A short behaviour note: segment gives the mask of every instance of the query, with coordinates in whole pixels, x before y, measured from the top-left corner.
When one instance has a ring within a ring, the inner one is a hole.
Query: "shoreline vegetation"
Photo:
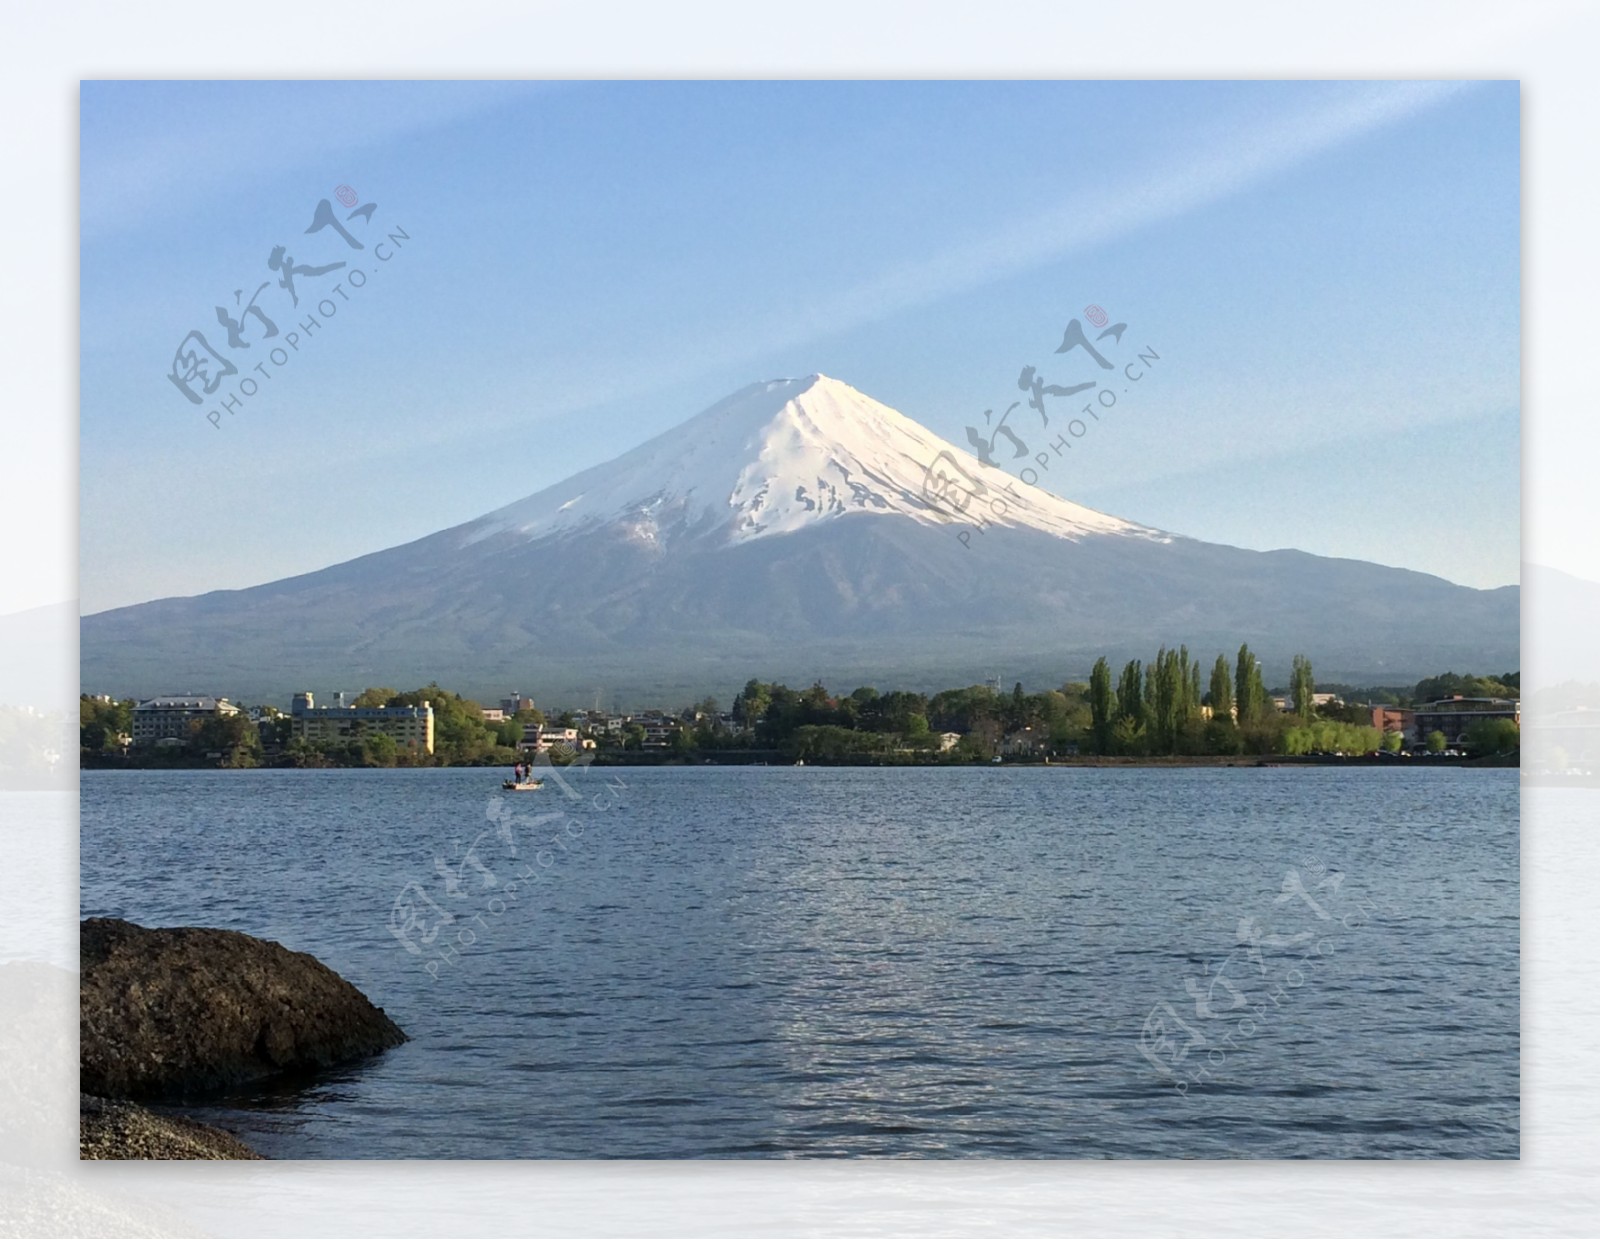
[[[80,764],[83,769],[509,767],[528,756],[527,737],[547,725],[577,739],[540,747],[540,762],[609,765],[833,765],[1270,766],[1335,764],[1517,765],[1520,731],[1510,718],[1474,722],[1458,751],[1435,732],[1408,749],[1402,734],[1373,726],[1375,707],[1399,708],[1452,696],[1514,698],[1520,695],[1520,674],[1466,675],[1448,672],[1405,686],[1317,685],[1309,658],[1295,656],[1290,685],[1269,692],[1259,662],[1245,644],[1232,661],[1219,652],[1206,677],[1186,647],[1162,648],[1148,665],[1132,659],[1115,674],[1105,657],[1097,661],[1088,680],[1028,694],[1019,682],[1008,694],[989,684],[924,693],[864,686],[837,696],[819,681],[804,690],[751,678],[725,713],[711,697],[677,711],[651,710],[618,717],[595,711],[545,712],[529,706],[504,719],[486,718],[482,705],[434,683],[408,692],[373,686],[355,698],[355,706],[432,706],[435,752],[409,751],[378,730],[323,744],[295,736],[292,718],[272,706],[195,721],[183,742],[156,747],[129,746],[133,699],[80,698]]]
[[[797,760],[779,751],[759,751],[743,754],[676,755],[657,751],[640,753],[599,753],[551,763],[555,766],[584,765],[611,768],[700,767],[711,766],[775,767],[800,766],[867,768],[902,767],[929,768],[975,767],[1151,770],[1205,768],[1272,769],[1315,767],[1499,768],[1520,766],[1519,754],[1405,756],[1404,762],[1367,754],[1351,754],[1230,756],[1208,755],[1125,757],[1091,755],[1033,758],[1008,756],[982,763],[969,759],[938,760],[912,757],[894,759],[865,755]],[[311,765],[290,764],[222,765],[212,761],[129,762],[102,762],[83,768],[104,771],[197,770],[389,770],[497,769],[495,763],[406,764],[377,765],[353,762],[333,762]]]

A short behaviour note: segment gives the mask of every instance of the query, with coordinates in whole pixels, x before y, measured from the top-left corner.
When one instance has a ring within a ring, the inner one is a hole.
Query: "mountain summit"
[[[1258,552],[1205,543],[1112,517],[1024,484],[841,381],[817,375],[755,383],[618,458],[458,527],[305,575],[242,590],[145,603],[83,618],[80,665],[86,690],[144,695],[194,688],[254,700],[286,699],[296,689],[439,683],[488,698],[518,684],[560,701],[670,702],[710,692],[726,698],[749,677],[929,688],[1002,677],[1042,686],[1085,677],[1095,656],[1148,658],[1159,645],[1184,643],[1205,658],[1248,641],[1279,679],[1296,651],[1311,655],[1322,678],[1399,684],[1445,668],[1518,665],[1518,589],[1476,591],[1421,573],[1291,551]]]
[[[475,526],[481,536],[510,531],[530,539],[620,523],[645,544],[671,535],[708,537],[730,544],[798,532],[822,522],[857,514],[907,518],[925,526],[949,525],[960,514],[926,495],[930,469],[944,456],[994,493],[1007,493],[1006,510],[994,523],[1069,538],[1113,532],[1161,538],[1161,533],[1088,509],[1033,487],[1021,488],[1010,474],[982,463],[902,414],[838,380],[817,373],[802,379],[780,379],[749,385],[677,427],[619,457],[488,515]]]

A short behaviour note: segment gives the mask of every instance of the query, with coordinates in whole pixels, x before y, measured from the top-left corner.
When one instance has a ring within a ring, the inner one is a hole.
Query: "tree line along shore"
[[[151,749],[128,745],[135,700],[80,699],[80,760],[84,768],[510,766],[529,755],[528,736],[559,727],[564,741],[538,747],[550,762],[792,762],[902,764],[1065,761],[1112,764],[1398,755],[1409,747],[1402,733],[1374,726],[1374,707],[1406,707],[1451,696],[1515,698],[1521,689],[1518,672],[1491,676],[1444,673],[1404,687],[1317,684],[1310,659],[1296,655],[1288,686],[1268,690],[1258,661],[1245,644],[1232,659],[1219,653],[1207,672],[1185,647],[1162,648],[1151,661],[1129,660],[1118,670],[1101,657],[1086,680],[1031,694],[1019,683],[1007,694],[991,683],[925,693],[863,686],[840,696],[818,682],[803,690],[752,678],[725,711],[710,697],[676,711],[654,710],[627,715],[524,707],[505,717],[435,683],[408,692],[374,686],[353,699],[355,707],[431,706],[435,740],[432,754],[408,750],[380,731],[329,742],[296,737],[291,717],[269,706],[194,722],[180,744]],[[1468,729],[1463,757],[1507,759],[1517,753],[1520,731],[1511,719],[1485,719]],[[1417,738],[1411,748],[1440,755],[1447,748],[1442,733]]]

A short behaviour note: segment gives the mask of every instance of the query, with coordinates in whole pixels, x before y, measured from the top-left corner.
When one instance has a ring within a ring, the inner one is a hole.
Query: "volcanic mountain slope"
[[[1321,678],[1408,680],[1447,667],[1515,667],[1518,653],[1518,589],[1472,590],[1425,574],[1291,551],[1256,552],[1190,540],[1104,514],[1019,482],[836,379],[818,376],[754,384],[620,457],[461,526],[309,574],[238,591],[158,601],[87,616],[82,623],[82,682],[97,691],[140,694],[200,689],[271,701],[303,687],[411,686],[432,679],[480,696],[531,685],[548,698],[635,702],[730,692],[751,675],[809,683],[944,686],[998,676],[1043,685],[1085,675],[1094,656],[1149,657],[1158,644],[1184,642],[1206,657],[1249,640],[1275,676],[1295,651],[1312,655]]]

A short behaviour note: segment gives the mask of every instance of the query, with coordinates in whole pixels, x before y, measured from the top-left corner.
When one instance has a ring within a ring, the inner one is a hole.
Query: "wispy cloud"
[[[563,88],[559,82],[315,82],[129,83],[111,81],[83,83],[83,165],[94,170],[82,183],[82,236],[87,243],[133,230],[159,214],[195,210],[226,190],[284,174],[285,168],[314,167],[406,137],[448,127],[477,114],[526,100],[532,93]]]
[[[850,286],[822,291],[711,331],[697,330],[691,345],[668,335],[626,366],[596,366],[577,358],[567,375],[543,374],[531,390],[526,375],[507,373],[502,394],[476,393],[470,417],[435,416],[411,427],[404,440],[373,437],[353,427],[339,454],[362,460],[402,459],[418,450],[581,413],[694,383],[714,371],[742,370],[778,352],[792,350],[1122,239],[1242,194],[1338,148],[1447,104],[1478,84],[1454,82],[1331,83],[1297,109],[1263,116],[1246,125],[1215,126],[1170,154],[1117,174],[1096,176],[1093,186],[1068,193],[1046,210],[1016,219],[998,230],[917,260],[897,265]],[[474,111],[510,101],[505,95],[471,93],[438,116],[431,110],[440,98],[382,117],[369,101],[328,142],[385,141],[424,125],[440,125]],[[122,162],[142,166],[109,173],[112,184],[124,177],[135,200],[122,208],[137,211],[140,184],[162,181],[160,160],[180,160],[181,151],[163,151],[160,138],[151,137],[148,146],[128,150]],[[308,109],[317,113],[343,97],[323,94]],[[350,99],[370,99],[371,84],[358,84]],[[161,209],[160,194],[152,188],[144,210]],[[600,455],[634,445],[609,443]],[[214,122],[221,131],[231,124],[226,114]],[[643,424],[642,438],[664,428]],[[538,392],[538,405],[529,407],[529,390]],[[157,160],[154,170],[141,164],[147,157]],[[679,410],[686,417],[701,406]]]
[[[697,331],[693,349],[673,340],[627,369],[605,368],[610,380],[597,382],[594,368],[583,368],[563,394],[560,384],[542,379],[543,407],[533,411],[510,401],[499,426],[524,425],[531,419],[559,417],[659,391],[666,385],[689,382],[713,369],[728,369],[885,319],[896,314],[1060,260],[1242,194],[1339,147],[1442,106],[1478,85],[1471,82],[1377,82],[1331,84],[1317,101],[1246,127],[1214,132],[1179,157],[1116,176],[1097,178],[1092,188],[1073,192],[1045,211],[1012,222],[1000,230],[914,262],[903,263],[852,286],[803,299],[726,327],[721,333]],[[442,424],[437,438],[446,442],[469,432]]]
[[[1342,85],[1334,97],[1291,115],[1217,137],[1180,161],[1109,180],[1097,178],[1092,189],[1080,190],[1047,211],[1015,223],[993,235],[885,273],[841,293],[824,308],[775,328],[769,349],[800,343],[813,337],[865,324],[927,302],[1019,273],[1223,201],[1355,139],[1406,120],[1457,97],[1473,85],[1446,81]]]

